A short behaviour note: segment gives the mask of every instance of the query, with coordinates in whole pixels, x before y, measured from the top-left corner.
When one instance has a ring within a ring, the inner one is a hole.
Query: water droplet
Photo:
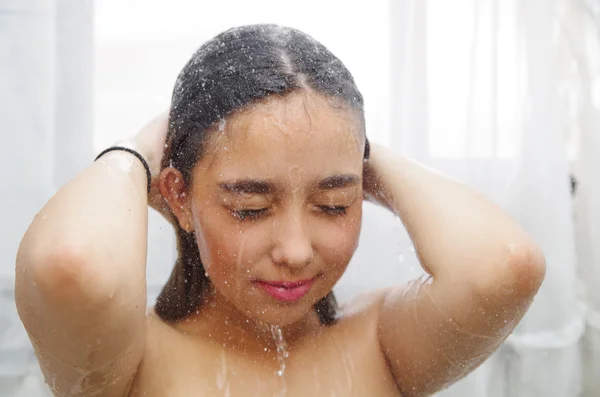
[[[230,396],[229,389],[229,382],[228,375],[227,360],[224,348],[222,349],[220,359],[221,365],[217,373],[217,386],[219,391],[223,391],[226,396]]]
[[[270,326],[272,336],[274,338],[277,350],[277,359],[279,366],[279,370],[276,371],[276,375],[282,379],[282,388],[278,395],[281,396],[285,396],[287,393],[287,385],[284,377],[285,373],[286,365],[285,360],[289,355],[287,344],[284,339],[281,327],[276,325]]]

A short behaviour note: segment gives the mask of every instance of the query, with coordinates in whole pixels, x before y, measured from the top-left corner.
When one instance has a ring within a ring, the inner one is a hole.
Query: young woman
[[[23,239],[17,257],[16,297],[19,314],[30,336],[47,382],[56,396],[368,396],[427,396],[459,379],[483,362],[507,337],[527,310],[544,277],[545,258],[527,234],[505,213],[469,188],[366,140],[362,97],[346,67],[322,45],[299,31],[271,25],[257,25],[228,30],[202,46],[183,69],[175,85],[170,112],[146,126],[137,135],[109,151],[59,191],[36,216]],[[399,216],[412,237],[426,276],[413,282],[360,297],[339,309],[331,290],[345,270],[357,246],[364,198],[377,202]],[[147,314],[145,274],[148,202],[173,222],[180,252],[171,277],[151,311]]]

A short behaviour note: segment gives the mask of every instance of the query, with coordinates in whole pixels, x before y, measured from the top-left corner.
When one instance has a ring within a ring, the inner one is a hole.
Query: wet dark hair
[[[169,117],[169,126],[162,168],[172,166],[180,171],[187,186],[191,185],[193,168],[202,155],[211,131],[230,114],[273,96],[284,96],[298,90],[314,91],[355,110],[364,128],[363,99],[349,71],[327,48],[309,36],[295,29],[272,25],[252,25],[230,29],[220,34],[200,47],[181,71],[175,84]],[[188,233],[175,223],[179,255],[172,274],[157,299],[155,311],[165,321],[173,322],[182,319],[198,310],[210,283],[203,267],[194,233]],[[315,304],[314,308],[322,324],[330,325],[336,322],[337,301],[332,292]],[[365,159],[369,154],[368,140],[365,147]]]

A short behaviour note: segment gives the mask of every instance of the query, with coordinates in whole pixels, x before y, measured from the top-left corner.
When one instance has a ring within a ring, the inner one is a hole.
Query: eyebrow
[[[320,181],[317,188],[324,190],[330,190],[339,188],[343,188],[356,185],[360,183],[360,179],[357,175],[351,174],[341,174],[328,177]]]
[[[249,179],[244,179],[233,181],[220,183],[219,187],[228,192],[242,194],[259,194],[261,195],[274,193],[277,190],[275,184],[269,181]],[[337,175],[330,176],[320,181],[317,186],[317,189],[324,190],[330,190],[358,185],[361,179],[356,175],[352,174],[339,174]]]
[[[251,194],[267,194],[275,192],[275,186],[273,183],[266,181],[246,179],[247,180],[240,180],[218,184],[222,189],[232,193]]]

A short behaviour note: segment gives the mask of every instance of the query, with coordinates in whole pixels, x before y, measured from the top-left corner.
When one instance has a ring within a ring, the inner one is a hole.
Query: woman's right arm
[[[147,238],[147,177],[142,163],[132,154],[122,151],[113,151],[104,155],[57,192],[35,217],[22,240],[17,254],[15,296],[18,312],[31,340],[46,381],[56,396],[86,395],[123,396],[142,358],[145,339],[146,286],[145,273]],[[157,130],[155,135],[164,133],[160,129],[166,130],[166,120],[157,120],[144,128]],[[143,144],[133,145],[149,161],[157,162]]]

